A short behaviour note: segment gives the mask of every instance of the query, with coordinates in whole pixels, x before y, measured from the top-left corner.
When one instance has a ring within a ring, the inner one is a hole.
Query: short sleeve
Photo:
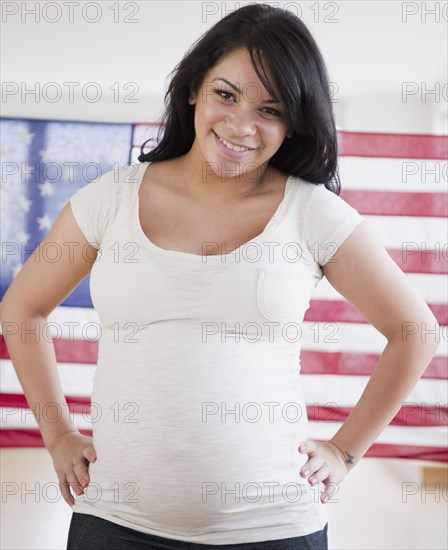
[[[89,243],[99,250],[105,232],[112,221],[116,206],[117,199],[116,194],[117,189],[116,176],[116,172],[112,170],[87,184],[70,197],[69,201],[76,221],[83,234]]]
[[[324,266],[332,257],[337,251],[339,247],[364,218],[359,212],[338,195],[331,191],[322,184],[317,184],[310,197],[305,216],[305,229],[307,246],[312,254],[316,262],[320,266]]]

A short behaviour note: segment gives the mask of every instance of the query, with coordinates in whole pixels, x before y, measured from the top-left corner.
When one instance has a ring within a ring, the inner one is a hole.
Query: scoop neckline
[[[224,254],[203,255],[182,251],[167,249],[160,247],[151,241],[144,232],[140,222],[139,211],[140,200],[139,199],[139,191],[145,174],[148,167],[153,161],[147,161],[141,164],[138,177],[136,180],[132,213],[133,223],[134,235],[143,248],[167,257],[176,258],[198,263],[220,263],[224,264],[229,263],[227,257],[231,258],[239,257],[245,247],[263,242],[272,232],[276,228],[277,224],[289,205],[293,187],[292,183],[293,175],[289,175],[286,180],[283,198],[262,232],[251,239],[234,250]]]

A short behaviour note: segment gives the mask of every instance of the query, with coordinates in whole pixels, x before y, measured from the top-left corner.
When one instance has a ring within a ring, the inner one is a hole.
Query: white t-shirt
[[[284,198],[262,233],[232,253],[208,256],[163,249],[152,243],[144,234],[138,218],[138,192],[148,161],[111,171],[77,191],[69,200],[76,220],[87,240],[100,250],[91,271],[90,286],[92,301],[101,323],[101,335],[92,396],[93,443],[98,460],[89,466],[91,483],[84,496],[75,497],[74,512],[87,513],[148,534],[195,543],[217,545],[255,542],[302,536],[322,529],[327,521],[326,505],[320,503],[321,489],[312,488],[299,472],[308,457],[297,452],[299,444],[308,437],[306,406],[300,376],[301,325],[315,287],[323,275],[322,268],[363,217],[344,200],[324,187],[293,176],[288,177]]]

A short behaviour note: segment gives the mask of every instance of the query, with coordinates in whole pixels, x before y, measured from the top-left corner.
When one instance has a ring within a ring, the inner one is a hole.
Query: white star
[[[19,243],[23,243],[27,244],[28,241],[31,235],[26,233],[22,231],[20,231],[17,236],[17,240]]]
[[[33,201],[29,200],[24,197],[21,197],[18,202],[20,207],[24,212],[28,213],[30,209],[30,207]]]
[[[108,143],[108,148],[117,148],[123,145],[123,140],[121,137],[115,136],[111,138]]]
[[[99,163],[100,154],[96,151],[92,151],[89,153],[88,160],[89,162],[98,163]]]
[[[13,277],[14,279],[22,268],[24,264],[18,264],[13,268],[12,269]]]
[[[38,188],[40,189],[40,196],[49,196],[53,195],[54,188],[51,184],[50,182],[46,181],[42,184],[38,184]]]
[[[54,156],[52,151],[50,149],[47,149],[39,151],[39,155],[41,156],[42,162],[48,162],[52,160],[50,159]]]
[[[29,145],[31,143],[32,139],[34,136],[34,134],[30,132],[26,129],[22,129],[20,133],[20,136],[25,145]]]
[[[38,217],[36,220],[39,226],[39,230],[50,229],[51,227],[51,221],[47,215],[46,213],[43,217]]]
[[[68,135],[64,137],[64,145],[69,148],[72,147],[77,144],[77,141],[74,136],[70,135]]]
[[[12,149],[8,146],[1,146],[0,149],[0,156],[6,158],[11,156]]]

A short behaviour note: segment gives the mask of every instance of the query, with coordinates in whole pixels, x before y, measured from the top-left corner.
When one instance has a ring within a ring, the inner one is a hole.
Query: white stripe
[[[406,273],[405,275],[409,282],[423,298],[428,303],[445,305],[448,301],[448,291],[447,276],[439,274]],[[333,300],[345,300],[329,282],[327,278],[323,277],[317,286],[312,299]]]
[[[302,349],[305,350],[331,352],[364,353],[381,354],[387,342],[386,337],[370,324],[333,322],[329,323],[325,323],[303,322],[301,335]],[[439,342],[439,346],[434,355],[437,357],[448,357],[447,326],[442,326],[436,337]],[[289,329],[285,328],[283,334],[292,341],[296,340],[296,334],[300,334],[293,323]],[[435,336],[430,333],[429,326],[425,338],[434,340]]]
[[[90,364],[64,363],[58,363],[58,372],[64,394],[72,396],[86,397],[90,397],[92,392],[94,376],[96,367]],[[10,393],[23,394],[23,390],[16,373],[11,360],[0,360],[0,375],[1,389],[2,393]]]
[[[335,321],[329,322],[302,322],[302,328],[292,321],[289,327],[285,328],[283,334],[291,342],[302,341],[302,349],[314,351],[381,354],[387,342],[387,338],[369,323],[347,323]],[[436,338],[439,342],[439,346],[434,355],[438,357],[448,357],[448,344],[447,340],[448,326],[441,326]],[[430,327],[428,327],[425,334],[422,328],[422,335],[429,339],[435,337],[431,332]],[[409,331],[413,330],[413,326],[409,324]]]
[[[2,429],[39,429],[36,419],[30,409],[19,409],[13,410],[1,407],[0,412],[1,417],[0,422]],[[87,414],[70,413],[70,421],[79,429],[91,430],[92,425]],[[58,412],[54,406],[45,410],[41,411],[41,415],[48,415],[49,418],[57,418]]]
[[[354,407],[369,379],[369,376],[354,375],[302,374],[301,378],[303,386],[305,399],[308,404],[316,403],[334,403],[342,407]],[[95,367],[90,365],[68,364],[60,364],[58,370],[64,394],[72,396],[85,397],[90,397],[92,392]],[[431,404],[438,403],[446,406],[447,398],[446,380],[426,379],[419,379],[415,387],[406,398],[405,403]],[[23,394],[23,390],[10,360],[3,360],[1,367],[1,387],[3,393]]]
[[[131,151],[131,161],[130,159],[131,164],[134,163],[139,163],[138,158],[138,157],[140,154],[141,153],[140,146],[135,146],[137,147],[133,147]],[[142,142],[143,144],[143,141]]]
[[[447,428],[443,426],[441,427],[425,427],[399,426],[389,425],[385,429],[378,437],[375,442],[384,444],[422,446],[431,446],[435,447],[446,448],[447,434]],[[1,409],[1,425],[2,429],[14,429],[19,432],[22,429],[38,429],[38,425],[31,412],[19,411],[13,413],[5,409]],[[308,437],[321,440],[328,440],[333,437],[342,425],[341,423],[308,422]],[[84,415],[78,414],[71,415],[75,428],[89,430],[92,428],[92,424],[88,421]]]
[[[425,446],[446,448],[447,436],[447,427],[424,427],[402,426],[388,425],[375,441],[377,443],[398,445]],[[324,440],[328,440],[333,437],[342,425],[342,423],[319,423],[309,422],[309,438]]]
[[[398,249],[403,250],[402,258],[404,262],[413,260],[417,258],[424,264],[425,259],[424,252],[428,250],[434,250],[437,252],[431,256],[431,260],[435,259],[437,263],[446,263],[447,259],[447,248],[448,218],[413,217],[401,216],[384,216],[362,215],[376,234],[381,243],[385,248]]]
[[[47,321],[36,326],[36,334],[40,335],[43,339],[49,339],[54,338],[72,340],[84,339],[89,341],[96,340],[101,332],[101,325],[98,314],[93,308],[71,307],[59,306],[48,315]],[[0,324],[0,334],[2,334],[2,327]]]
[[[343,157],[339,158],[341,189],[395,192],[432,193],[439,192],[443,193],[447,192],[447,176],[448,164],[447,160],[415,159],[396,159],[369,157]],[[431,171],[435,171],[434,175]]]
[[[332,404],[336,407],[355,407],[370,378],[369,376],[347,375],[307,374],[302,374],[301,378],[305,400],[308,405],[316,404]],[[441,411],[441,407],[447,407],[447,390],[446,381],[431,379],[419,379],[415,386],[403,402],[409,406],[414,403],[424,408],[424,413],[428,419],[443,421],[447,421],[446,415]],[[436,409],[430,409],[432,405],[436,405]]]

